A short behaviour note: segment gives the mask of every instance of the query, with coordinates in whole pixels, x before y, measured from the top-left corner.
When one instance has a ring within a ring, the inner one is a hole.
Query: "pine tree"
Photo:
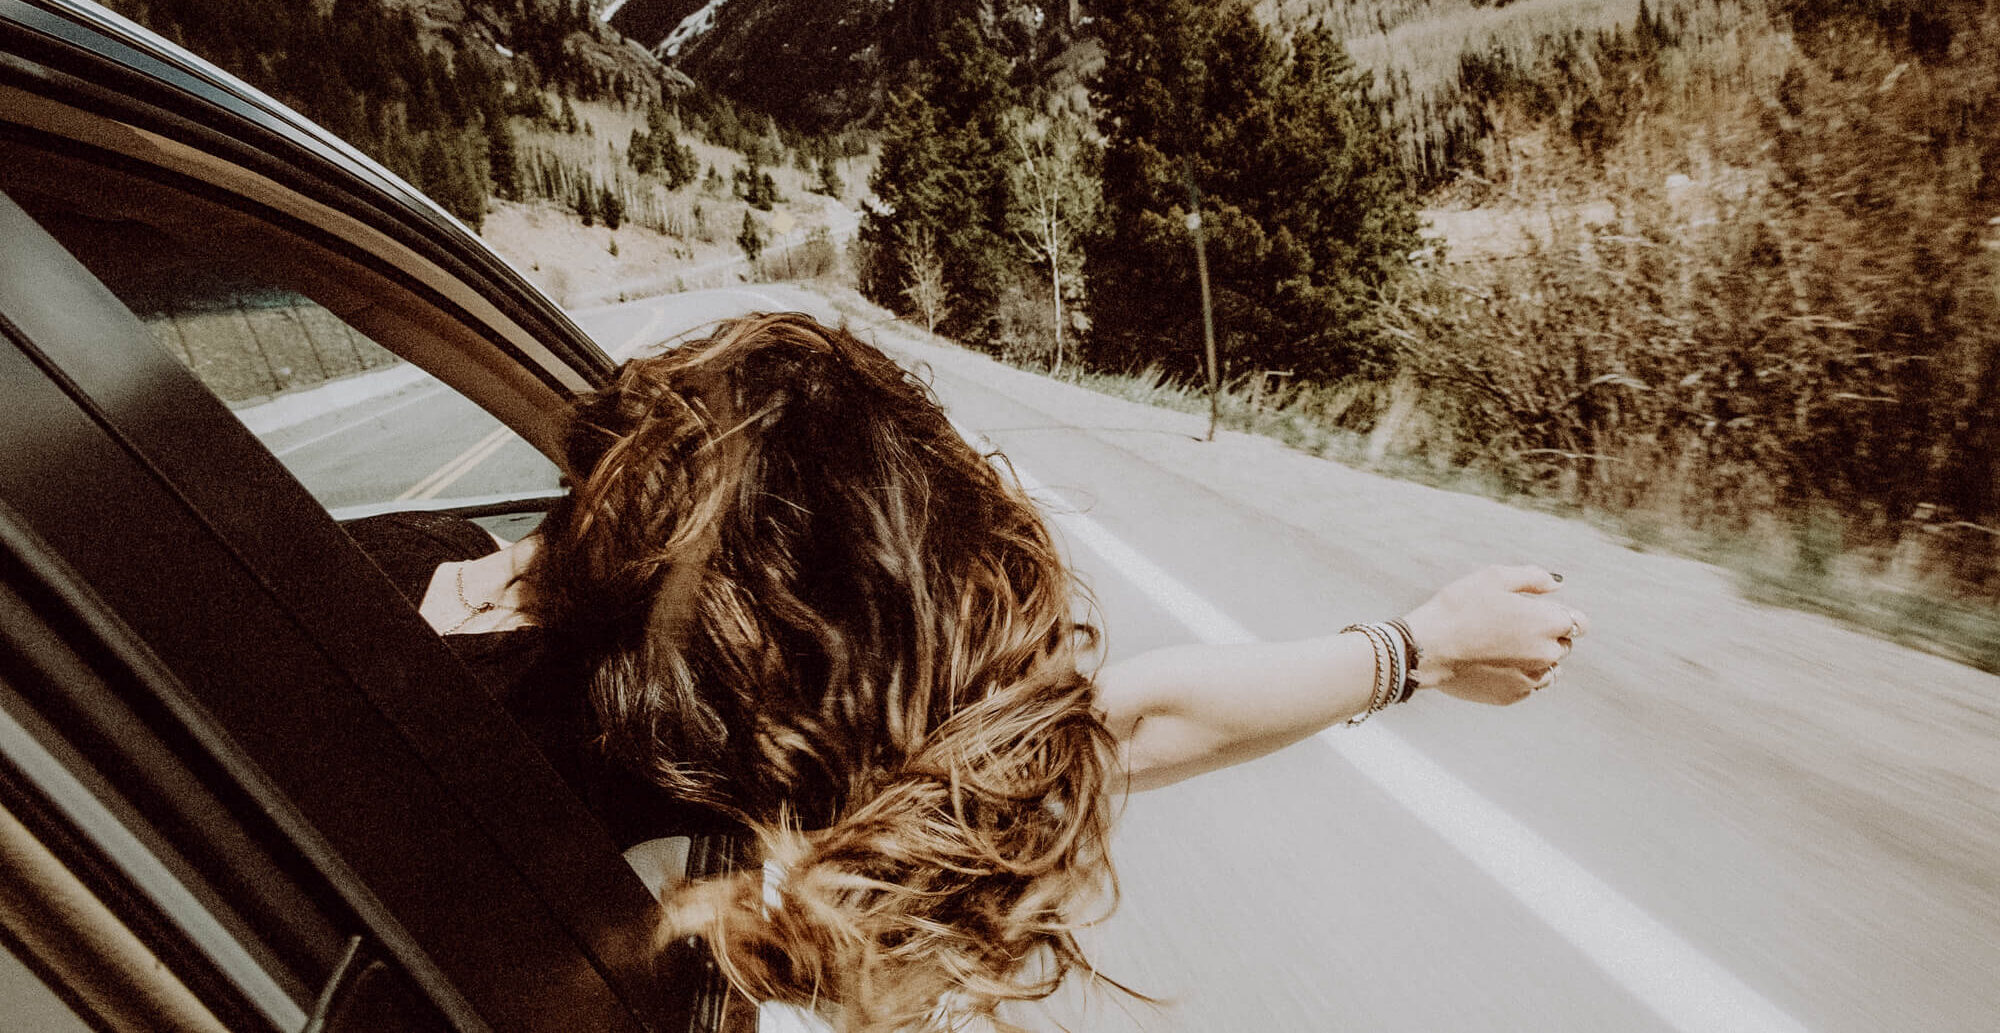
[[[600,188],[597,210],[608,230],[616,231],[623,222],[625,209],[623,198],[613,186],[607,185]]]
[[[834,159],[822,157],[817,162],[814,170],[815,174],[812,191],[838,199],[845,193],[845,184],[839,175]]]
[[[758,210],[771,211],[776,203],[784,199],[779,196],[774,177],[760,166],[755,153],[746,156],[746,166],[738,168],[732,175],[734,195]]]
[[[1103,231],[1086,246],[1090,282],[1119,286],[1095,295],[1089,347],[1094,360],[1127,367],[1160,361],[1179,374],[1195,373],[1202,353],[1201,312],[1192,243],[1186,227],[1191,189],[1199,193],[1223,361],[1238,369],[1279,367],[1324,377],[1351,372],[1370,358],[1373,336],[1367,315],[1372,296],[1418,246],[1415,201],[1392,156],[1364,75],[1356,72],[1339,42],[1321,29],[1301,31],[1290,54],[1243,8],[1177,0],[1108,0],[1099,7],[1107,58],[1092,93],[1105,139]]]
[[[1245,10],[1218,11],[1195,0],[1121,0],[1100,5],[1099,24],[1107,53],[1102,72],[1091,87],[1105,149],[1103,182],[1105,215],[1101,234],[1087,245],[1086,272],[1091,282],[1114,286],[1095,297],[1088,349],[1093,361],[1127,367],[1159,362],[1178,375],[1193,375],[1201,366],[1203,334],[1193,244],[1185,225],[1191,209],[1190,180],[1202,194],[1202,214],[1217,316],[1217,333],[1226,358],[1242,341],[1267,337],[1276,330],[1248,295],[1263,290],[1261,258],[1271,247],[1262,227],[1243,212],[1238,180],[1253,175],[1244,149],[1281,70],[1281,52]]]
[[[736,242],[750,262],[755,264],[765,247],[765,240],[760,226],[751,211],[745,209]]]
[[[482,137],[475,132],[456,133],[437,132],[423,134],[412,181],[427,195],[474,230],[479,229],[483,221],[486,191]]]
[[[655,145],[655,138],[646,130],[634,128],[628,140],[627,160],[636,173],[643,175],[652,172],[658,162],[659,154]]]
[[[668,189],[677,189],[695,180],[700,168],[700,163],[692,147],[675,141],[671,138],[655,138],[664,142],[658,146],[661,163],[661,172]]]
[[[1014,260],[1007,239],[1008,201],[1004,151],[1007,121],[1018,101],[1007,60],[986,41],[975,22],[961,19],[940,36],[935,72],[894,97],[884,123],[881,157],[870,185],[880,205],[863,219],[860,234],[870,261],[862,273],[864,291],[881,304],[904,308],[909,243],[927,232],[943,269],[944,285],[956,302],[943,331],[976,339],[983,334]]]
[[[928,82],[921,81],[891,95],[882,126],[882,148],[868,187],[874,197],[860,223],[858,233],[866,260],[860,272],[862,293],[879,303],[902,311],[909,259],[905,252],[908,243],[927,233],[933,242],[949,196],[940,132],[941,115],[926,97]]]
[[[517,200],[521,197],[518,166],[518,156],[512,132],[504,115],[494,114],[487,118],[484,128],[486,137],[491,190],[494,196],[508,200]]]
[[[1273,293],[1268,301],[1283,329],[1283,337],[1258,343],[1251,354],[1262,366],[1288,368],[1324,375],[1340,375],[1384,360],[1372,312],[1381,289],[1409,263],[1409,255],[1421,247],[1417,199],[1395,154],[1395,144],[1370,93],[1370,75],[1356,68],[1340,41],[1321,28],[1296,35],[1291,58],[1272,104],[1266,137],[1254,165],[1260,172],[1260,191],[1245,200],[1247,209],[1274,233]]]

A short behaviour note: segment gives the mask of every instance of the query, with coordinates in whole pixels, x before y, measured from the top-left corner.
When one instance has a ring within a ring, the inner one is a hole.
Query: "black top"
[[[733,831],[731,824],[704,808],[681,801],[641,776],[609,760],[595,745],[600,729],[587,697],[588,659],[562,647],[558,637],[539,627],[525,627],[489,633],[444,635],[444,641],[605,824],[621,848],[656,837]],[[444,563],[475,559],[499,550],[493,538],[476,524],[450,514],[409,512],[387,514],[347,522],[342,527],[388,576],[414,608],[419,606],[438,567]]]

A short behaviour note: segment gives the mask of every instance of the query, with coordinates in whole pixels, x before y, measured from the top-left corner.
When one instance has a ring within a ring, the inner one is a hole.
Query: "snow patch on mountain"
[[[681,21],[655,51],[664,59],[672,59],[678,55],[683,46],[714,27],[716,14],[726,0],[709,0],[704,6]]]

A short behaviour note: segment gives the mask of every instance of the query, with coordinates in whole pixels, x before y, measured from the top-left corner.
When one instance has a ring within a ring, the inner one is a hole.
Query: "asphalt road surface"
[[[1201,444],[1199,419],[1117,402],[945,347],[843,301],[851,320],[926,374],[962,430],[1003,450],[1044,502],[1096,598],[1111,657],[1172,643],[1298,637],[1409,610],[1440,584],[1483,562],[1537,562],[1568,574],[1565,597],[1594,618],[1558,687],[1510,709],[1423,698],[1354,730],[1334,730],[1259,761],[1130,799],[1117,837],[1123,905],[1087,940],[1103,973],[1166,1003],[1146,1006],[1112,991],[1070,992],[1015,1017],[1037,1028],[1164,1031],[1993,1031],[2000,1021],[2000,680],[1802,615],[1741,602],[1723,572],[1685,560],[1640,554],[1581,523],[1376,477],[1238,434]],[[554,489],[553,467],[450,392],[420,384],[271,434],[267,440],[336,512]],[[800,308],[838,319],[829,300],[792,287],[747,285],[578,312],[606,350],[628,354],[742,310]]]

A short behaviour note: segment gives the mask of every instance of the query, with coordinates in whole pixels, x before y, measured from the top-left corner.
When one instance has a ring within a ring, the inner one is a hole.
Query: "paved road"
[[[1118,834],[1124,906],[1090,938],[1104,972],[1173,1004],[1156,1010],[1106,994],[1064,994],[1051,1012],[1074,1030],[1321,1031],[1995,1030],[2000,1021],[2000,880],[1994,858],[2000,682],[1809,618],[1740,603],[1720,573],[1683,560],[1639,555],[1577,523],[1377,478],[1233,434],[1203,446],[1198,420],[1114,402],[880,327],[881,342],[926,369],[957,422],[1000,447],[1036,483],[1097,598],[1114,658],[1172,642],[1301,636],[1413,607],[1428,590],[1481,559],[1540,562],[1571,573],[1569,592],[1597,623],[1558,690],[1506,711],[1424,698],[1355,732],[1337,731],[1249,765],[1130,800]],[[272,439],[332,506],[382,501],[420,489],[461,496],[552,487],[554,477],[521,445],[418,387]],[[823,298],[768,284],[588,310],[578,318],[610,350],[641,348],[738,310],[795,306],[836,316]]]
[[[343,517],[389,508],[556,491],[559,477],[553,464],[481,410],[439,382],[429,378],[263,435],[265,441],[321,502]],[[753,308],[772,306],[759,288],[720,288],[677,297],[669,312],[658,304],[617,305],[575,312],[606,350],[622,357]]]

